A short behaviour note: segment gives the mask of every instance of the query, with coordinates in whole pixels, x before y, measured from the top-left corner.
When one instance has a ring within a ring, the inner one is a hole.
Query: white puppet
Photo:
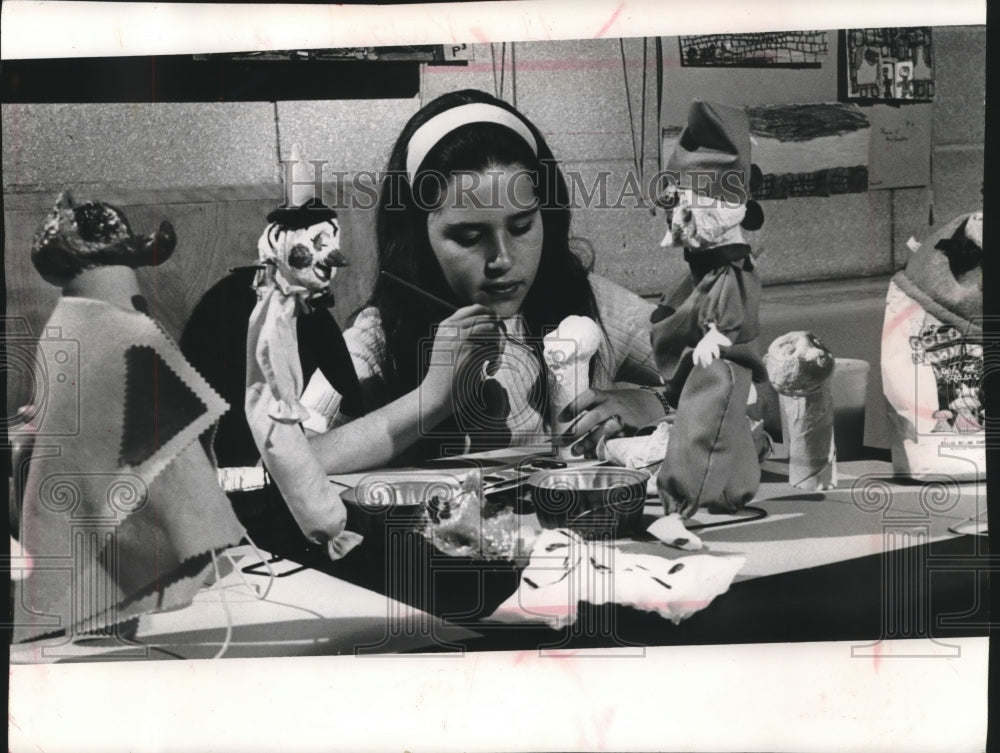
[[[346,530],[346,509],[307,440],[303,424],[311,415],[300,399],[305,384],[299,356],[297,319],[330,296],[330,285],[338,268],[347,264],[340,250],[340,228],[336,211],[312,194],[309,176],[299,176],[305,164],[296,146],[292,150],[293,200],[267,215],[269,223],[257,243],[261,269],[255,284],[259,300],[250,317],[247,345],[247,386],[245,406],[247,420],[263,461],[303,534],[312,543],[324,546],[332,559],[341,557],[362,541],[360,535]]]
[[[156,265],[169,258],[177,242],[172,226],[164,221],[151,236],[135,236],[120,209],[99,201],[75,204],[69,192],[62,192],[32,245],[32,261],[43,278],[64,291],[41,334],[36,357],[34,402],[20,415],[30,418],[33,443],[24,484],[15,485],[21,499],[19,544],[32,555],[36,569],[17,583],[15,602],[15,641],[61,632],[71,635],[106,629],[144,613],[186,606],[217,568],[216,553],[241,541],[243,531],[198,438],[218,420],[228,406],[186,359],[173,341],[148,314],[134,268]]]

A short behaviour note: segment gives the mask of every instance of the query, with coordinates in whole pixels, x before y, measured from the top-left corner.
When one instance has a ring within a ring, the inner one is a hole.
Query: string
[[[261,600],[265,600],[276,580],[276,574],[270,563],[270,558],[265,558],[259,549],[247,533],[244,537],[255,554],[264,565],[270,576],[266,587],[263,592],[259,597]],[[242,572],[242,568],[236,567],[236,568],[244,582],[251,590],[255,590],[244,577]],[[237,563],[233,562],[235,568]]]
[[[492,68],[494,84],[494,94],[498,99],[500,96],[498,85],[497,65],[495,49],[495,44],[491,42],[490,46],[492,62]]]
[[[644,174],[645,160],[644,156],[645,150],[645,139],[646,103],[647,99],[646,95],[648,56],[648,38],[643,37],[643,63],[642,78],[641,101],[639,161],[640,180],[640,184],[644,186]]]
[[[656,86],[656,100],[657,110],[656,133],[657,155],[657,171],[663,171],[662,136],[662,113],[663,91],[663,59],[662,38],[658,36],[655,39]]]
[[[422,62],[419,65],[419,84],[420,108],[422,109],[425,103],[426,91],[425,92],[426,84],[426,70],[427,64]]]
[[[215,578],[215,585],[220,595],[221,601],[226,617],[226,633],[222,645],[219,650],[211,659],[217,659],[221,658],[229,648],[231,642],[233,631],[233,620],[225,590],[220,584],[220,575],[217,558],[214,550],[211,550],[212,561]]]
[[[515,109],[517,108],[517,84],[516,61],[516,43],[511,41],[511,71],[512,93],[512,104]]]
[[[296,604],[271,599],[273,600],[268,600],[268,604],[272,606],[277,606],[284,607],[306,613],[321,619],[328,619],[327,616],[313,609]],[[224,587],[227,589],[233,589],[240,588],[240,584],[235,583]],[[241,641],[241,645],[245,645],[245,642]]]
[[[931,149],[929,159],[929,170],[928,193],[929,195],[928,222],[929,227],[934,225],[934,204],[933,171],[933,163],[934,159],[933,154],[933,149]]]
[[[636,176],[641,186],[642,176],[642,168],[640,162],[640,158],[636,143],[636,138],[634,120],[634,115],[632,106],[624,44],[624,40],[619,38],[626,98],[628,108],[630,132],[630,136],[632,144],[633,160],[636,172]],[[643,73],[645,78],[645,66]]]
[[[501,56],[500,79],[500,88],[498,97],[503,100],[504,88],[505,67],[506,49],[506,42],[503,42],[501,46]]]

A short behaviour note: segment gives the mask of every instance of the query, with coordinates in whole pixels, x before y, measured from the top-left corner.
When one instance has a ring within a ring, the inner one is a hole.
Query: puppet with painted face
[[[309,205],[272,211],[267,217],[270,222],[258,242],[259,259],[262,265],[263,279],[258,279],[256,287],[276,286],[287,296],[293,296],[301,305],[315,304],[330,295],[330,284],[338,268],[348,265],[340,250],[340,229],[335,210],[315,202]]]
[[[19,545],[44,565],[17,581],[14,640],[32,639],[60,632],[70,636],[110,628],[146,613],[186,606],[218,566],[217,553],[240,542],[244,532],[217,481],[216,471],[197,439],[217,422],[228,407],[149,313],[135,269],[158,265],[170,257],[177,241],[171,224],[163,221],[153,235],[135,235],[123,211],[102,201],[76,202],[67,190],[60,194],[33,242],[30,258],[42,278],[63,290],[39,338],[34,374],[35,401],[18,416],[31,421],[13,431],[19,514]]]
[[[341,557],[361,541],[358,535],[345,530],[347,510],[328,480],[306,437],[303,425],[311,416],[300,400],[304,385],[299,349],[297,318],[309,314],[314,306],[328,304],[331,297],[330,286],[337,269],[347,264],[340,250],[340,229],[336,211],[313,195],[313,184],[297,146],[292,149],[292,178],[289,202],[267,215],[268,224],[258,242],[260,269],[255,281],[258,301],[250,317],[247,340],[247,374],[245,408],[248,423],[262,460],[303,534],[313,544],[324,546],[332,560]]]
[[[677,411],[657,485],[666,512],[689,516],[703,504],[710,509],[732,511],[749,502],[759,487],[761,442],[755,440],[748,417],[748,402],[755,402],[753,383],[767,378],[758,350],[758,315],[761,287],[743,230],[757,230],[764,220],[759,205],[748,198],[751,190],[750,137],[748,119],[744,109],[696,100],[690,108],[687,124],[665,167],[669,183],[657,202],[667,210],[668,230],[660,246],[682,248],[692,274],[692,291],[676,309],[663,305],[653,314],[652,339],[657,364]]]

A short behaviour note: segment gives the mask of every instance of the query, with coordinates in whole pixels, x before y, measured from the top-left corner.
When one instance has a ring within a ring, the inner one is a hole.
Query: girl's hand
[[[440,409],[446,408],[453,413],[457,409],[456,401],[461,399],[461,386],[470,381],[471,369],[495,367],[503,348],[504,339],[501,335],[501,323],[493,311],[485,306],[474,304],[459,309],[439,324],[434,338],[429,367],[421,386],[421,399],[429,401],[427,407]]]
[[[625,389],[603,390],[592,388],[580,394],[562,410],[559,419],[573,422],[563,436],[565,443],[573,444],[572,451],[575,455],[594,456],[595,448],[602,437],[610,438],[623,433],[632,433],[664,416],[663,406],[656,396],[647,390],[637,389]]]

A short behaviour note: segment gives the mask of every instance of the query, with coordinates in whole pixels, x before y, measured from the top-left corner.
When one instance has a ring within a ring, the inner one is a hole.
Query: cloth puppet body
[[[14,640],[21,641],[64,632],[68,635],[103,630],[141,614],[187,605],[216,569],[215,552],[239,543],[244,533],[197,438],[217,421],[227,407],[145,310],[133,267],[157,263],[169,257],[176,241],[171,226],[164,222],[155,236],[134,237],[122,212],[99,201],[76,205],[66,191],[60,195],[33,244],[32,260],[43,277],[64,290],[40,337],[35,373],[39,396],[29,410],[34,438],[23,491],[19,541],[34,559],[34,570],[16,585]]]
[[[298,319],[311,310],[312,301],[326,298],[336,269],[347,264],[340,252],[340,232],[336,212],[314,198],[299,204],[280,208],[268,215],[269,223],[257,243],[262,268],[255,283],[258,301],[250,317],[247,338],[245,415],[263,461],[305,537],[314,544],[325,546],[331,559],[339,559],[362,540],[358,534],[345,530],[347,511],[310,446],[302,425],[311,415],[299,400],[305,384],[299,355]],[[304,164],[295,149],[292,154],[297,166]]]
[[[986,412],[983,379],[985,368],[983,272],[983,212],[961,215],[940,228],[913,252],[904,270],[896,273],[888,287],[881,345],[881,370],[884,394],[887,402],[894,473],[919,479],[945,476],[962,482],[982,479],[986,464]]]
[[[253,285],[259,269],[255,265],[236,268],[209,289],[194,308],[182,335],[180,345],[186,357],[226,400],[237,407],[222,418],[212,440],[212,449],[220,467],[240,468],[257,465],[260,456],[242,408],[246,387],[246,338],[250,315],[259,300]],[[310,312],[297,316],[296,324],[301,372],[306,384],[317,368],[341,397],[339,414],[354,417],[362,415],[363,405],[359,383],[343,336],[328,306],[316,304]]]
[[[761,446],[752,435],[747,409],[753,382],[767,378],[758,349],[758,314],[761,286],[741,228],[758,229],[763,216],[755,202],[747,200],[751,175],[749,125],[745,112],[737,107],[694,101],[687,124],[665,170],[678,178],[659,199],[668,211],[669,228],[662,246],[682,246],[692,275],[692,291],[675,310],[662,306],[652,315],[652,345],[669,396],[678,406],[657,485],[666,512],[690,515],[701,506],[731,512],[750,501],[759,487]]]

